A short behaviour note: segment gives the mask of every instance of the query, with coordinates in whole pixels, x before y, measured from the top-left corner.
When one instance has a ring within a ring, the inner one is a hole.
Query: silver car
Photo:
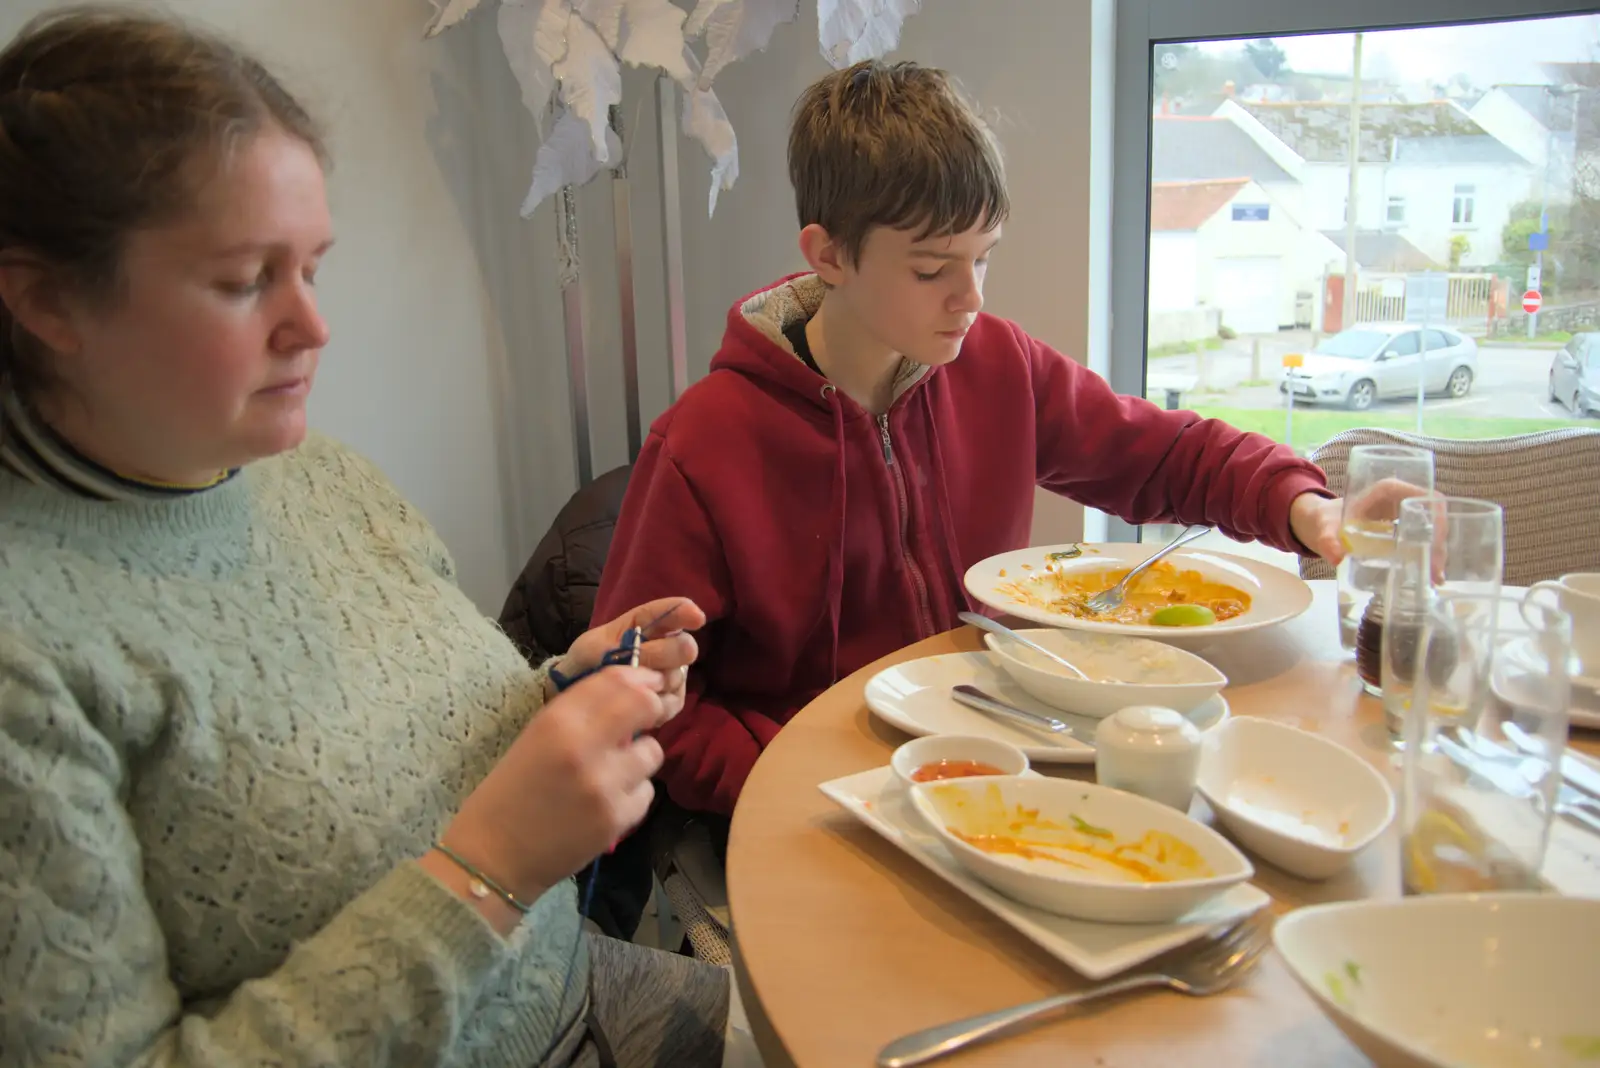
[[[1581,418],[1600,410],[1600,333],[1582,333],[1574,336],[1554,357],[1549,375],[1549,396],[1551,400],[1566,405],[1573,414]]]
[[[1292,394],[1297,402],[1342,404],[1352,410],[1366,410],[1381,398],[1417,396],[1420,376],[1425,394],[1462,398],[1470,392],[1477,371],[1477,343],[1452,329],[1431,327],[1426,330],[1407,323],[1369,323],[1348,329],[1323,340],[1303,356],[1303,366],[1288,368],[1280,382],[1280,392]]]

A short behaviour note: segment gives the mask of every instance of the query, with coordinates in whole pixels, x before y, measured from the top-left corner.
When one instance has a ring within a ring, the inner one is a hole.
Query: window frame
[[[1422,345],[1422,330],[1420,328],[1399,331],[1392,335],[1382,351],[1387,352],[1394,351],[1397,357],[1414,356],[1420,354]],[[1410,346],[1409,351],[1403,351],[1396,347],[1403,342]]]
[[[1117,0],[1112,78],[1115,102],[1112,119],[1112,194],[1109,352],[1105,364],[1110,385],[1120,394],[1145,395],[1148,288],[1149,156],[1151,125],[1151,50],[1158,43],[1408,28],[1419,26],[1507,21],[1594,13],[1594,0],[1348,0],[1335,7],[1316,0]],[[1108,515],[1106,536],[1113,541],[1137,541],[1139,528]]]

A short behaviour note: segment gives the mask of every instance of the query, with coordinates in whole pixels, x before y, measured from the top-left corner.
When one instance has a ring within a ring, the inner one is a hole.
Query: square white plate
[[[961,734],[992,738],[1020,747],[1033,763],[1093,764],[1096,758],[1093,742],[1100,720],[1064,712],[1041,703],[1020,687],[996,662],[993,652],[941,654],[893,665],[872,677],[865,687],[865,703],[884,721],[914,736]],[[1002,721],[957,703],[950,695],[954,685],[969,684],[1000,700],[1026,710],[1061,719],[1074,728],[1078,738],[1066,738]],[[1220,692],[1186,714],[1202,732],[1208,730],[1229,717],[1229,706]]]
[[[921,829],[919,819],[888,766],[820,784],[821,791],[841,807],[934,873],[978,902],[1035,943],[1089,979],[1096,980],[1111,976],[1191,941],[1224,924],[1257,911],[1269,903],[1269,896],[1249,883],[1238,885],[1189,914],[1181,923],[1157,925],[1100,924],[1061,917],[1011,900],[967,873],[934,836]]]

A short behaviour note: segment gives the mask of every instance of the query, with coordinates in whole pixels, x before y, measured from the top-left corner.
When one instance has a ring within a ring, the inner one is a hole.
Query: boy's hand
[[[1331,564],[1337,565],[1344,555],[1344,550],[1339,536],[1343,505],[1341,498],[1327,498],[1313,492],[1304,492],[1291,502],[1289,521],[1291,533],[1308,549]]]
[[[1295,537],[1308,549],[1331,564],[1336,565],[1347,555],[1340,533],[1345,503],[1342,498],[1327,498],[1307,491],[1295,498],[1290,507],[1290,528]],[[1426,494],[1430,490],[1395,479],[1385,479],[1370,487],[1352,507],[1352,514],[1359,518],[1391,520],[1398,518],[1401,501]]]

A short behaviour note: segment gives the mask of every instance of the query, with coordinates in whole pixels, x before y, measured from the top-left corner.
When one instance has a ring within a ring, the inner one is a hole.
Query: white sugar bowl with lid
[[[1195,790],[1201,751],[1201,732],[1186,716],[1170,708],[1143,705],[1122,708],[1100,722],[1095,735],[1097,780],[1100,784],[1143,796],[1187,813]]]

